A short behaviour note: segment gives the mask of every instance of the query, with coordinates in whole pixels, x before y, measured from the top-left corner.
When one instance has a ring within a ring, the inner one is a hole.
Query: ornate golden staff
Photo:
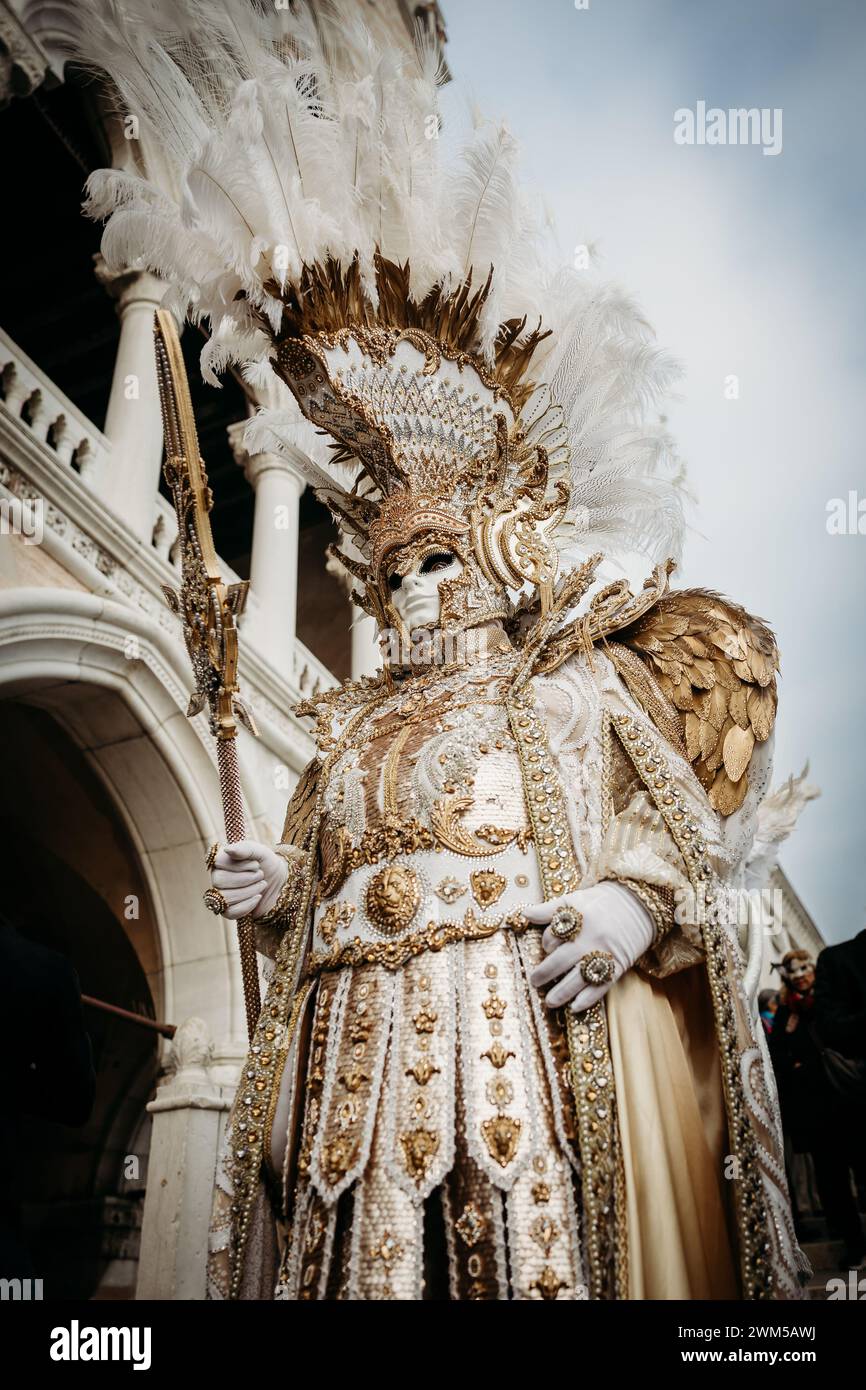
[[[239,722],[256,736],[255,720],[239,698],[237,681],[238,641],[236,621],[246,604],[248,581],[225,585],[220,574],[209,518],[214,499],[200,453],[187,376],[174,320],[167,310],[157,310],[154,319],[156,361],[165,440],[164,475],[172,493],[178,520],[181,567],[181,591],[162,586],[169,607],[181,620],[195,684],[186,714],[192,718],[208,705],[210,728],[217,741],[217,759],[227,843],[246,839],[245,815],[239,773],[236,737]],[[253,919],[245,916],[237,923],[248,1032],[252,1040],[261,1005]]]

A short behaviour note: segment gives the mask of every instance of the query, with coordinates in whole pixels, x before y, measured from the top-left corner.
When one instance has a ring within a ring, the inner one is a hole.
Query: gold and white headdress
[[[678,553],[682,515],[671,445],[661,425],[648,419],[675,373],[632,304],[617,291],[589,286],[585,273],[545,268],[542,228],[516,180],[516,144],[505,128],[480,121],[454,164],[441,159],[439,96],[441,61],[435,41],[419,30],[415,43],[378,42],[353,3],[297,4],[290,10],[230,0],[83,0],[79,58],[111,77],[123,111],[134,111],[177,170],[177,196],[126,172],[101,170],[88,181],[88,211],[107,220],[102,251],[110,265],[144,264],[167,280],[174,310],[210,327],[201,367],[208,380],[233,362],[260,387],[277,375],[291,390],[284,407],[263,410],[247,429],[250,446],[276,448],[297,435],[298,409],[334,442],[308,465],[309,481],[337,516],[351,552],[340,557],[355,578],[360,604],[387,622],[387,557],[425,532],[449,538],[467,567],[460,593],[451,593],[451,623],[463,627],[509,611],[520,590],[536,590],[545,609],[558,574],[592,551],[644,550],[655,560]]]

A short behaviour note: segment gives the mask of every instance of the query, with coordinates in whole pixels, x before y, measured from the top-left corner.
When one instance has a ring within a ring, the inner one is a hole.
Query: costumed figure
[[[380,48],[352,6],[268,12],[243,3],[157,5],[85,6],[83,45],[177,166],[177,200],[136,177],[104,170],[90,180],[90,212],[109,218],[102,250],[109,261],[145,263],[168,280],[176,312],[210,326],[204,373],[237,362],[249,381],[285,396],[249,426],[253,449],[298,441],[304,418],[333,442],[313,439],[308,480],[339,522],[356,600],[384,634],[384,670],[306,702],[318,747],[290,802],[279,845],[243,842],[219,850],[211,882],[230,917],[252,913],[272,973],[219,1158],[209,1270],[211,1297],[305,1299],[798,1298],[803,1268],[791,1223],[776,1097],[761,1024],[747,990],[735,891],[769,773],[778,654],[767,626],[715,593],[668,590],[681,524],[677,466],[656,411],[673,373],[630,301],[574,272],[546,270],[534,213],[515,183],[515,143],[502,127],[479,123],[455,165],[440,163],[437,51],[420,33],[415,49]],[[609,566],[617,554],[647,553],[653,572],[636,596]]]

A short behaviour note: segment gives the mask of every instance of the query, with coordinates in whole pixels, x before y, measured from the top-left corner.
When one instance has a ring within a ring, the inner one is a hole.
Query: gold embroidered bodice
[[[510,654],[479,665],[478,670],[407,682],[368,713],[332,766],[323,793],[324,816],[320,836],[321,869],[314,923],[314,955],[338,950],[351,942],[397,950],[423,932],[459,924],[473,932],[501,924],[504,917],[543,896],[531,848],[532,833],[526,812],[520,764],[504,701],[515,661]]]

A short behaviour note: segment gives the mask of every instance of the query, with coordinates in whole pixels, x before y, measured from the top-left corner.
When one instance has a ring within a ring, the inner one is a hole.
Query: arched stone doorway
[[[0,816],[0,827],[14,871],[7,882],[5,913],[22,933],[58,950],[74,963],[85,993],[140,1014],[178,1024],[193,1015],[204,1019],[215,1044],[215,1068],[230,1080],[242,1051],[243,1017],[233,932],[206,912],[201,900],[202,864],[207,845],[220,834],[213,815],[219,804],[215,771],[208,743],[184,715],[182,652],[137,615],[106,599],[75,591],[21,590],[0,595],[0,716],[3,720],[7,785],[14,790]],[[89,1008],[86,1016],[97,1065],[97,1099],[91,1119],[80,1131],[29,1121],[21,1138],[26,1227],[48,1297],[122,1297],[134,1294],[138,1227],[147,1173],[150,1121],[146,1108],[166,1056],[165,1041],[152,1031]]]
[[[59,952],[74,965],[84,994],[153,1019],[156,1011],[148,977],[159,977],[159,953],[152,906],[132,845],[104,789],[73,742],[47,712],[11,700],[3,708],[5,770],[16,795],[0,809],[0,829],[6,862],[15,868],[5,879],[3,914],[23,936]],[[129,1297],[134,1290],[141,1214],[146,1180],[148,1128],[140,1123],[155,1083],[159,1062],[158,1033],[101,1010],[85,1007],[85,1019],[92,1046],[97,1080],[95,1104],[87,1124],[77,1129],[30,1117],[20,1122],[15,1156],[24,1237],[47,1298]]]

